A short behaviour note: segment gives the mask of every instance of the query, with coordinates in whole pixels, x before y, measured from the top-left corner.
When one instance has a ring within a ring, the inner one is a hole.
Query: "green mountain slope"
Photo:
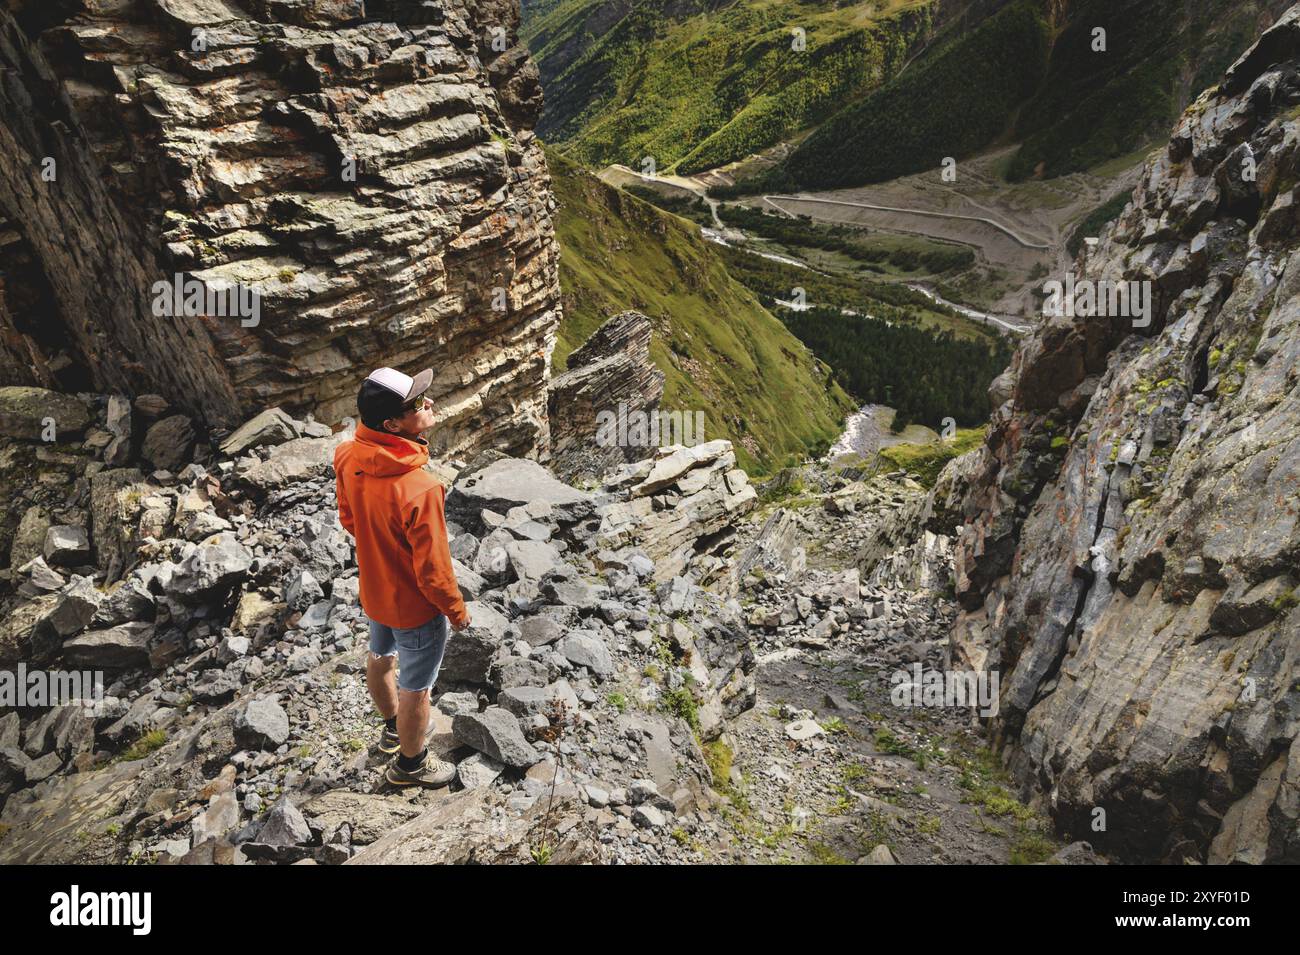
[[[822,188],[861,185],[937,167],[944,156],[963,157],[1002,140],[1022,143],[1007,172],[1011,180],[1076,172],[1131,152],[1168,125],[1251,41],[1260,22],[1267,23],[1289,4],[1280,0],[1018,0],[965,32],[933,45],[890,82],[826,122],[753,188]]]
[[[839,433],[843,415],[855,406],[833,379],[832,373],[745,289],[731,278],[720,259],[690,224],[595,179],[573,163],[551,152],[548,156],[558,207],[556,221],[565,312],[554,357],[556,369],[563,369],[566,357],[611,315],[628,308],[640,309],[655,321],[650,355],[666,376],[664,409],[705,412],[705,436],[731,438],[742,468],[763,474],[830,443]]]
[[[1037,173],[1054,176],[1086,168],[1130,152],[1154,135],[1162,137],[1184,107],[1221,76],[1224,70],[1254,41],[1259,30],[1291,5],[1283,0],[1264,2],[1212,0],[1091,0],[1073,3],[1070,16],[1057,35],[1049,69],[1039,92],[1022,110],[1015,132],[1023,144],[1008,174],[1015,180]],[[1106,30],[1106,53],[1093,52],[1095,29]]]
[[[648,155],[660,170],[688,174],[731,162],[781,142],[798,143],[788,158],[750,188],[824,188],[868,184],[935,167],[944,156],[962,157],[998,143],[1021,143],[1006,175],[1013,180],[1075,172],[1133,152],[1159,133],[1286,7],[1289,0],[749,0],[527,0],[523,34],[538,62],[547,99],[540,132],[564,154],[592,167],[620,162],[637,168]],[[791,51],[792,28],[805,29],[807,50]],[[1105,50],[1097,50],[1097,30],[1105,30]]]
[[[770,178],[789,186],[827,188],[884,180],[938,166],[945,156],[963,156],[984,147],[1006,131],[1019,104],[1038,89],[1047,71],[1052,31],[1034,1],[1020,0],[984,21],[979,28],[932,51],[894,80],[856,105],[837,114],[802,143]]]
[[[832,0],[742,0],[728,3],[706,0],[543,0],[525,5],[523,35],[540,67],[546,105],[539,132],[568,156],[593,167],[618,162],[637,167],[649,155],[660,169],[687,173],[737,160],[815,125],[896,73],[932,31],[932,0],[871,0],[843,3]],[[805,50],[792,50],[794,27],[804,30]]]

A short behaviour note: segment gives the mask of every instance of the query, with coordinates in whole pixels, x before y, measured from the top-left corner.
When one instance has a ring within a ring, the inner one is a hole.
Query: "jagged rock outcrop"
[[[548,402],[552,441],[550,466],[561,476],[571,479],[582,475],[598,478],[614,466],[651,456],[661,444],[674,442],[666,432],[661,440],[657,421],[652,441],[646,416],[655,413],[664,391],[665,375],[651,361],[649,349],[653,327],[649,317],[640,312],[628,311],[615,315],[598,328],[585,343],[568,356],[566,372],[553,378]]]
[[[735,454],[730,441],[720,439],[693,446],[671,446],[657,449],[655,457],[620,467],[607,476],[604,491],[625,496],[602,511],[597,543],[613,552],[633,547],[644,550],[655,562],[655,580],[665,581],[690,569],[701,582],[709,582],[725,569],[720,555],[735,541],[736,521],[755,506],[757,494],[744,471],[736,467]]]
[[[910,496],[885,519],[875,524],[858,558],[858,566],[865,578],[873,583],[887,583],[891,586],[945,592],[950,586],[954,538],[961,527],[961,505],[969,491],[970,481],[980,463],[980,454],[975,450],[954,458],[944,468],[927,494]]]
[[[558,316],[557,249],[553,237],[549,180],[532,128],[541,102],[535,67],[516,41],[516,3],[415,2],[263,3],[247,0],[157,0],[108,4],[71,2],[12,5],[0,15],[0,208],[36,258],[58,313],[41,316],[46,334],[31,333],[31,316],[0,317],[0,367],[25,368],[24,383],[53,384],[47,365],[73,362],[95,389],[134,395],[157,391],[205,423],[230,426],[275,403],[334,423],[352,413],[359,371],[382,364],[435,369],[431,393],[443,417],[438,451],[449,453],[490,446],[516,455],[546,447],[546,383]],[[227,297],[161,315],[156,284],[180,278]]]
[[[967,506],[968,521],[956,555],[958,598],[965,608],[952,633],[955,665],[1002,671],[1001,709],[992,725],[1021,784],[1039,789],[1058,826],[1123,859],[1300,862],[1300,750],[1295,662],[1300,651],[1300,497],[1300,238],[1296,214],[1300,165],[1300,7],[1294,7],[1181,117],[1167,148],[1150,158],[1129,206],[1082,264],[1080,279],[1149,281],[1154,304],[1148,320],[1100,316],[1047,318],[1013,359],[1014,395],[995,414]]]

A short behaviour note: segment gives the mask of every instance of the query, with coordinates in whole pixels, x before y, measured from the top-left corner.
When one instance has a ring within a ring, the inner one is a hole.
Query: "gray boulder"
[[[27,576],[26,593],[49,592],[60,590],[66,583],[65,579],[57,572],[50,568],[42,557],[36,557],[20,568],[19,572]]]
[[[471,626],[461,633],[450,633],[445,652],[439,680],[486,683],[491,660],[505,640],[508,622],[501,613],[489,605],[477,602],[472,602],[466,605],[471,617]]]
[[[481,712],[459,714],[453,718],[452,733],[457,742],[467,745],[501,763],[518,768],[525,768],[537,762],[540,757],[536,750],[525,739],[515,716],[502,707],[492,706]]]
[[[659,587],[658,596],[661,608],[671,616],[680,616],[689,612],[695,605],[696,597],[694,585],[686,578],[679,576],[666,581]]]
[[[237,737],[264,748],[275,749],[288,739],[290,728],[289,719],[284,709],[274,700],[268,697],[262,697],[249,702],[237,715],[234,722],[234,729]]]
[[[575,608],[583,615],[593,613],[609,592],[606,587],[591,584],[575,576],[566,568],[548,574],[539,584],[540,592],[552,603]]]
[[[48,563],[59,566],[73,566],[86,563],[90,557],[90,542],[86,531],[83,527],[68,525],[54,525],[47,529],[43,545],[43,555]]]
[[[52,433],[56,441],[66,441],[81,434],[92,420],[89,406],[74,396],[35,387],[8,386],[0,388],[0,436],[31,441],[40,441],[46,433]]]
[[[42,554],[46,533],[51,525],[50,515],[40,505],[32,505],[25,510],[14,531],[10,547],[10,568],[15,571],[29,561]]]
[[[476,752],[457,764],[457,778],[465,789],[473,789],[486,787],[498,778],[504,770],[505,765],[480,752]]]
[[[297,425],[293,418],[278,407],[273,407],[262,412],[246,422],[230,435],[221,445],[221,453],[233,458],[240,456],[252,448],[282,444],[299,436]]]
[[[505,515],[511,508],[531,503],[535,505],[544,503],[563,512],[581,515],[595,508],[590,496],[560,481],[547,469],[531,460],[512,458],[502,458],[469,473],[456,482],[446,501],[447,516],[472,533],[480,533],[484,528],[481,514],[486,509]]]
[[[98,606],[91,624],[97,627],[106,627],[130,621],[152,620],[155,613],[155,602],[141,578],[134,573],[117,585]]]
[[[240,820],[240,812],[235,792],[230,789],[213,797],[205,811],[195,818],[192,824],[192,845],[196,846],[210,839],[219,837],[238,827]]]
[[[477,600],[486,590],[490,589],[488,583],[482,576],[453,557],[452,564],[454,574],[463,599],[468,603]]]
[[[46,594],[18,605],[0,617],[0,665],[8,666],[23,661],[29,662],[45,660],[57,650],[61,639],[46,620],[57,604],[59,596],[55,594]]]
[[[498,696],[499,705],[521,719],[537,715],[547,715],[555,701],[563,703],[567,714],[571,715],[577,712],[579,703],[576,695],[567,681],[559,680],[546,687],[526,686],[511,687],[504,690]]]
[[[77,576],[58,596],[58,602],[54,610],[47,619],[49,623],[61,637],[69,637],[90,626],[105,598],[95,586],[92,577]]]
[[[296,438],[272,448],[267,460],[255,462],[248,466],[237,468],[236,473],[239,479],[256,490],[267,492],[325,475],[332,465],[334,447],[350,436],[343,431],[329,437],[315,438],[310,437]],[[241,462],[253,460],[245,457]]]
[[[170,582],[170,593],[188,602],[201,602],[231,587],[244,577],[252,563],[252,555],[231,532],[216,535],[200,544],[193,554],[178,567]]]
[[[178,471],[188,463],[195,440],[195,432],[188,416],[178,414],[161,419],[149,427],[141,445],[141,455],[157,469]]]
[[[559,551],[549,543],[533,540],[515,540],[505,544],[505,553],[517,579],[536,582],[560,565],[561,559]]]
[[[48,778],[58,771],[63,763],[62,757],[57,752],[50,752],[41,757],[32,760],[27,764],[25,772],[25,780],[28,785],[33,785]]]
[[[269,810],[256,836],[256,842],[262,845],[284,847],[303,845],[311,841],[311,831],[304,814],[285,796]]]
[[[520,637],[532,647],[539,647],[551,644],[560,639],[565,634],[565,629],[552,617],[542,614],[538,614],[526,618],[519,623]]]
[[[69,666],[81,666],[93,668],[122,669],[147,666],[149,662],[149,644],[154,631],[153,624],[138,621],[125,623],[111,628],[84,632],[63,644],[63,659]]]
[[[284,594],[286,604],[293,610],[302,610],[319,600],[324,596],[323,588],[311,572],[304,569],[293,575],[285,587]]]
[[[614,673],[614,662],[607,647],[599,635],[591,631],[576,630],[569,633],[558,645],[559,652],[574,664],[587,667],[599,678],[604,679]]]
[[[181,536],[187,541],[199,541],[224,531],[228,531],[233,528],[231,523],[210,510],[192,511],[181,530]]]

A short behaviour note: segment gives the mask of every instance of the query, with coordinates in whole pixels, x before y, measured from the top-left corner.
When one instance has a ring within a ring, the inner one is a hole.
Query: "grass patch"
[[[1051,858],[1057,850],[1056,843],[1041,832],[1027,827],[1019,830],[1012,844],[1009,861],[1014,865],[1024,865],[1041,863]]]
[[[820,865],[851,865],[853,861],[848,859],[825,844],[820,842],[811,842],[808,847],[814,863]]]
[[[886,470],[905,470],[916,475],[919,482],[928,488],[932,488],[946,464],[957,457],[980,446],[984,441],[985,427],[958,429],[952,440],[932,442],[925,444],[902,444],[882,449],[879,455],[882,467]]]
[[[1036,820],[1036,813],[1017,799],[1006,787],[1007,776],[994,755],[988,749],[980,749],[972,756],[957,756],[954,761],[961,771],[958,784],[964,792],[963,802],[976,806],[994,817],[1009,817],[1020,823],[1028,823]]]
[[[126,750],[118,756],[118,761],[136,761],[144,758],[164,745],[167,737],[164,730],[158,729],[144,734],[140,737]]]
[[[711,775],[711,780],[713,788],[720,792],[727,793],[731,788],[731,775],[734,758],[734,754],[730,747],[719,739],[706,742],[701,746]]]
[[[659,705],[662,710],[684,720],[691,727],[692,731],[698,732],[699,727],[698,704],[687,685],[676,689],[664,691],[660,698]]]

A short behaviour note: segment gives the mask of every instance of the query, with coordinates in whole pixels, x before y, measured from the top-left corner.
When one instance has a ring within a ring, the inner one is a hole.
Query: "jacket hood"
[[[393,476],[424,467],[429,458],[428,445],[422,441],[417,442],[394,434],[378,431],[357,423],[348,464],[372,476]]]

